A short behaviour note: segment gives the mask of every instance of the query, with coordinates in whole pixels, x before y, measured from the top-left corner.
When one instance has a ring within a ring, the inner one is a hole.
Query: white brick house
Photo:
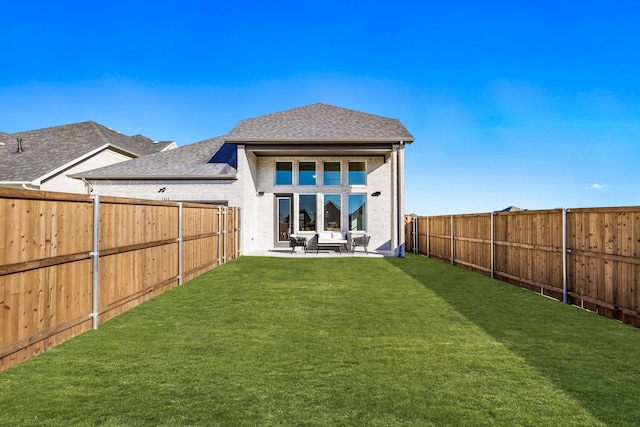
[[[398,120],[387,118],[323,104],[315,104],[241,121],[228,135],[154,154],[104,168],[75,175],[86,180],[95,194],[165,200],[223,203],[241,208],[241,250],[244,255],[282,247],[288,247],[290,234],[312,237],[317,231],[328,230],[340,231],[345,235],[371,235],[369,249],[390,256],[402,256],[404,249],[403,225],[404,207],[404,147],[414,141],[413,137]]]

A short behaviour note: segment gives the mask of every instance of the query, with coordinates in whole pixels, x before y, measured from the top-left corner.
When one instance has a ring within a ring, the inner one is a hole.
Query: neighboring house
[[[323,104],[315,104],[241,121],[229,134],[111,166],[74,175],[87,181],[95,194],[163,200],[190,201],[227,204],[241,208],[241,252],[247,254],[288,246],[291,233],[311,237],[320,230],[339,230],[346,234],[371,236],[369,248],[389,256],[402,256],[404,249],[404,146],[414,141],[413,137],[398,120],[378,116]]]
[[[176,148],[175,142],[155,142],[141,135],[127,136],[91,121],[79,123],[11,134],[0,133],[0,186],[75,193],[86,193],[86,185],[81,181],[67,177],[68,175],[102,167],[152,153]]]

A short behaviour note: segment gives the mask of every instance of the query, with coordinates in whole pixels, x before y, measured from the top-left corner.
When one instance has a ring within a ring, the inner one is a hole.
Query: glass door
[[[276,202],[277,206],[276,209],[277,217],[275,246],[288,246],[289,241],[292,228],[292,196],[276,196]]]

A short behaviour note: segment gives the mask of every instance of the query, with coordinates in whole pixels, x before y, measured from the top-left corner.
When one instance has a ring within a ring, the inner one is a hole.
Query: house
[[[241,207],[241,252],[246,254],[288,246],[291,234],[311,237],[321,230],[340,230],[346,235],[371,235],[369,248],[388,256],[402,256],[404,252],[404,147],[414,141],[413,137],[398,120],[319,103],[240,121],[229,134],[99,169],[73,175],[88,182],[90,192],[106,195],[162,200],[189,201],[226,204]]]
[[[127,136],[91,121],[79,123],[10,134],[0,132],[0,186],[78,193],[86,193],[86,185],[81,181],[67,177],[68,175],[109,165],[152,153],[176,148],[175,142],[155,142],[141,135]]]

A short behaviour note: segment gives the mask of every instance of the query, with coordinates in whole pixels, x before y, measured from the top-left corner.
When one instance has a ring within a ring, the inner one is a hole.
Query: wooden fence
[[[81,333],[151,298],[234,258],[239,255],[239,209],[230,207],[172,202],[162,202],[0,188],[0,371],[7,369]]]
[[[419,217],[406,217],[405,226],[407,251],[439,259],[540,293],[548,296],[636,326],[640,325],[640,207],[589,208],[487,213],[483,214]]]

